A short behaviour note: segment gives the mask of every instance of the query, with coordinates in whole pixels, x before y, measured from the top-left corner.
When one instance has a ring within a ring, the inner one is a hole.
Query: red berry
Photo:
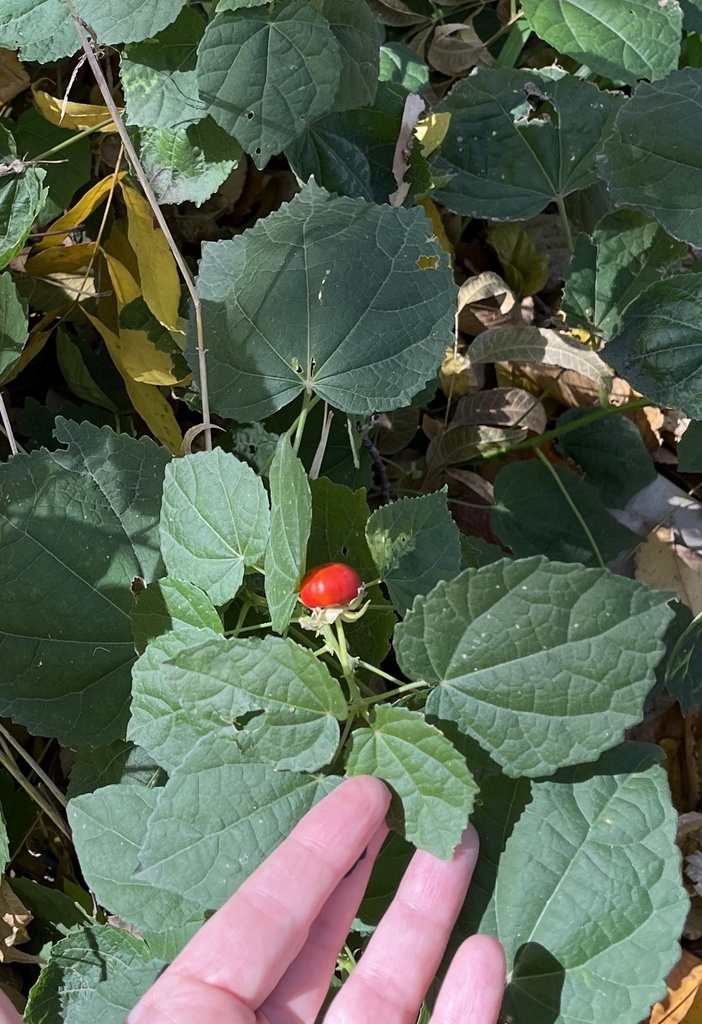
[[[308,609],[321,608],[349,604],[357,597],[363,585],[360,577],[354,569],[342,563],[329,563],[317,567],[307,572],[303,579],[300,590],[300,600]]]

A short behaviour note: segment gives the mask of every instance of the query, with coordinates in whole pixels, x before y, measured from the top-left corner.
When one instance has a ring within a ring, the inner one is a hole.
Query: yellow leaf
[[[702,1000],[700,996],[700,986],[702,982],[702,961],[687,951],[683,951],[681,958],[666,979],[668,990],[666,998],[652,1007],[648,1024],[698,1024],[702,1021]]]
[[[174,386],[182,381],[174,374],[172,361],[168,353],[159,350],[144,331],[119,327],[122,365],[127,373],[138,383],[160,386]],[[104,256],[112,283],[119,313],[132,301],[142,294],[141,288],[124,265],[106,251]]]
[[[127,172],[121,172],[118,176],[111,175],[103,179],[94,186],[66,213],[51,225],[51,234],[44,237],[34,246],[33,253],[63,244],[69,232],[85,221],[94,211],[111,191],[115,183],[125,176]]]
[[[451,257],[451,264],[453,264],[453,248],[447,234],[437,207],[433,200],[425,197],[419,201],[419,205],[423,208],[427,217],[431,222],[432,227],[434,234],[441,246]]]
[[[415,135],[421,144],[421,153],[423,157],[427,157],[441,145],[447,133],[451,118],[451,113],[436,113],[420,119],[415,129]]]
[[[104,133],[112,133],[116,130],[107,106],[78,103],[70,101],[64,102],[63,98],[54,96],[40,89],[36,83],[31,86],[35,105],[44,118],[52,124],[64,128],[74,130],[83,130],[100,126],[99,130]]]
[[[478,383],[475,370],[470,364],[466,357],[452,348],[447,348],[445,357],[439,371],[439,385],[444,394],[454,399],[467,394],[472,390],[478,387]]]
[[[0,48],[0,106],[8,103],[16,96],[30,86],[30,79],[22,64],[11,49]]]
[[[45,315],[32,329],[18,362],[4,381],[4,385],[15,379],[35,356],[43,349],[54,329],[53,323],[62,308],[58,307]]]
[[[487,240],[497,254],[503,267],[505,280],[520,299],[532,295],[543,289],[547,282],[549,274],[550,258],[548,254],[539,252],[530,234],[516,224],[492,224],[487,235]]]
[[[147,201],[132,188],[122,182],[121,189],[127,210],[129,242],[137,257],[143,297],[150,310],[163,326],[170,330],[175,330],[178,323],[178,310],[180,298],[180,280],[175,260],[163,232],[154,220],[153,212]]]
[[[27,274],[34,276],[46,276],[56,273],[75,273],[87,267],[96,250],[96,245],[93,241],[79,244],[60,246],[54,246],[31,257],[25,262],[25,270]]]
[[[180,453],[183,438],[172,408],[159,390],[151,385],[136,382],[125,369],[122,359],[122,345],[120,337],[112,331],[101,321],[84,310],[88,318],[101,335],[107,347],[113,362],[123,378],[127,392],[134,408],[156,438],[175,455]]]

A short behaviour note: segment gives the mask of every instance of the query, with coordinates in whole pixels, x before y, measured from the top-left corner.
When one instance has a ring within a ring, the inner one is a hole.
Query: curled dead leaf
[[[456,323],[459,332],[466,335],[475,336],[492,327],[511,326],[515,327],[528,325],[533,315],[529,307],[520,305],[514,292],[499,275],[491,271],[487,271],[469,278],[460,286],[457,301]]]
[[[494,59],[487,49],[470,22],[439,24],[435,30],[434,36],[428,50],[427,57],[429,64],[437,70],[452,77],[460,76],[474,67],[489,68],[494,65]]]

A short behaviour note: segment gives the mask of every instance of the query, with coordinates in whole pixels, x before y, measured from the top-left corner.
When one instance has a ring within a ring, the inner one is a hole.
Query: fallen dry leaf
[[[695,616],[702,612],[702,555],[676,541],[674,531],[666,527],[662,527],[642,545],[635,554],[635,578],[650,588],[656,590],[674,590],[682,601],[688,605]]]
[[[8,49],[0,48],[0,106],[8,103],[16,96],[29,87],[31,79],[14,52]]]
[[[689,1024],[693,1021],[702,1021],[702,1002],[699,993],[702,982],[702,961],[687,951],[683,951],[679,961],[669,974],[666,980],[668,991],[666,998],[653,1007],[649,1019],[649,1024],[680,1024],[684,1021]],[[687,1014],[696,1006],[696,1015],[693,1019]]]

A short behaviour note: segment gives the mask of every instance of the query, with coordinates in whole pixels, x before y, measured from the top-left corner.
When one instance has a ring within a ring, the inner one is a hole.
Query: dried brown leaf
[[[16,96],[29,87],[31,80],[24,67],[12,50],[0,48],[0,105],[7,104]]]
[[[465,463],[492,449],[503,449],[524,439],[527,434],[526,429],[518,428],[505,429],[496,427],[478,426],[460,426],[446,431],[430,442],[426,453],[427,464],[431,472],[437,472],[447,466]]]
[[[666,983],[668,990],[666,998],[652,1007],[648,1024],[680,1024],[684,1021],[689,1024],[693,1021],[702,1019],[698,1016],[691,1018],[690,1013],[695,1007],[697,1015],[702,1009],[702,1001],[699,994],[702,983],[702,961],[687,951],[683,951],[680,959],[666,979]]]
[[[493,66],[494,60],[470,22],[450,23],[437,26],[427,54],[428,63],[437,70],[452,77],[457,77],[474,67],[489,68]]]
[[[367,0],[379,23],[396,27],[407,27],[427,21],[427,16],[414,11],[400,0]]]
[[[514,388],[495,388],[466,396],[459,401],[451,423],[452,428],[461,425],[485,425],[507,427],[518,425],[536,433],[541,433],[546,429],[547,418],[544,408],[536,398],[524,389]]]
[[[573,340],[567,335],[551,329],[534,327],[503,327],[488,330],[479,335],[471,344],[468,351],[469,360],[474,365],[492,362],[526,362],[545,363],[551,366],[574,371],[592,381],[596,387],[608,392],[612,381],[612,372],[597,353]]]
[[[639,548],[635,556],[635,578],[652,589],[659,590],[675,591],[683,602],[689,606],[695,616],[702,612],[702,555],[674,540],[675,535],[671,529],[663,526]]]

